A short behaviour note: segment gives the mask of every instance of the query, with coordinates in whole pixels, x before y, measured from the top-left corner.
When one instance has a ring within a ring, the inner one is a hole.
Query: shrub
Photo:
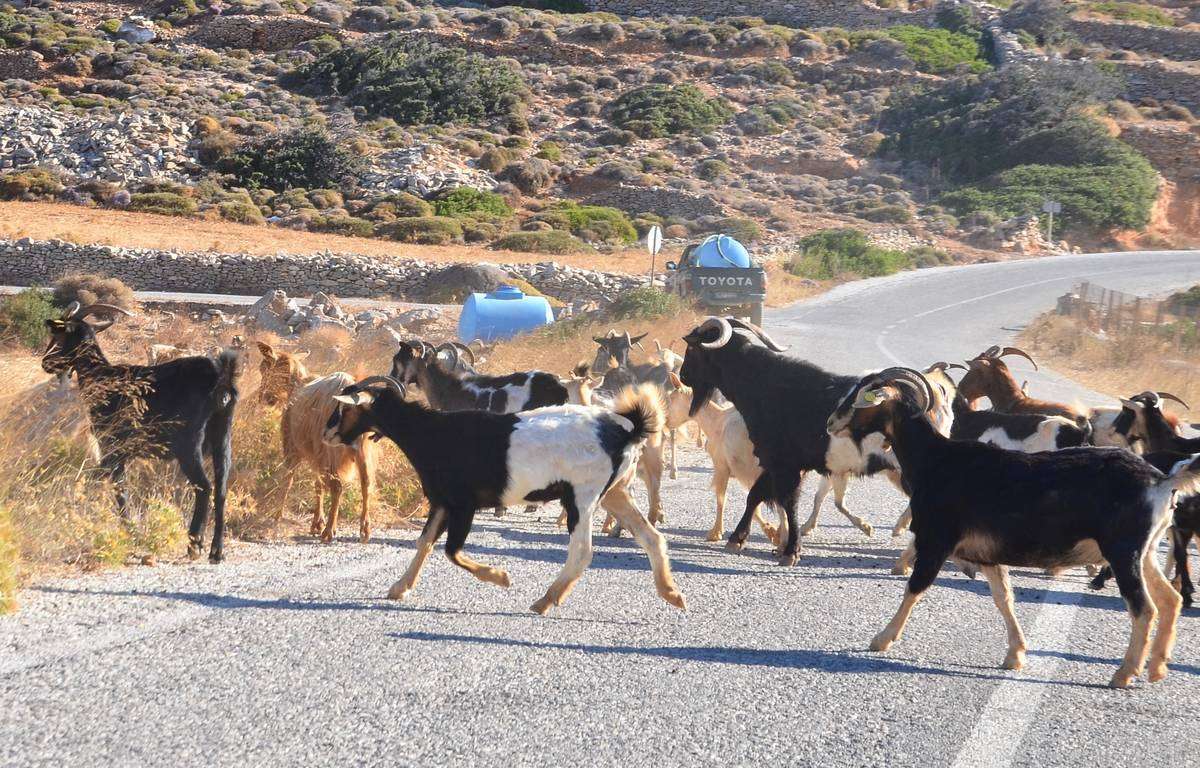
[[[0,196],[4,199],[18,199],[22,200],[51,199],[56,197],[65,189],[56,175],[45,169],[36,168],[27,171],[11,172],[0,176]]]
[[[628,130],[643,138],[658,138],[683,134],[696,134],[707,133],[730,118],[734,112],[722,98],[709,98],[695,86],[685,84],[676,86],[652,85],[630,91],[616,99],[610,106],[610,120],[617,127]]]
[[[887,34],[904,45],[906,55],[912,60],[919,71],[936,74],[951,72],[964,65],[970,72],[982,72],[990,68],[980,46],[980,37],[976,34],[953,32],[943,29],[934,29],[905,25],[888,28]]]
[[[221,163],[222,169],[234,175],[241,185],[251,189],[266,188],[275,189],[335,187],[353,180],[363,167],[363,160],[339,144],[326,132],[316,129],[302,129],[285,133],[275,133],[245,143]]]
[[[1175,26],[1174,18],[1160,9],[1145,3],[1125,2],[1118,2],[1108,0],[1101,2],[1090,2],[1086,7],[1091,11],[1103,14],[1115,19],[1123,21],[1135,21],[1157,26],[1170,27]]]
[[[173,216],[191,216],[198,212],[198,205],[194,199],[172,192],[139,192],[132,195],[127,208],[132,211]]]
[[[731,169],[725,162],[715,159],[707,159],[702,161],[698,164],[696,173],[699,178],[706,181],[714,181],[730,173]]]
[[[1040,45],[1053,45],[1065,41],[1069,36],[1067,31],[1070,18],[1070,11],[1061,0],[1018,0],[1002,17],[1003,24],[1009,30],[1027,33]]]
[[[673,316],[679,313],[682,307],[679,297],[652,286],[641,286],[621,293],[608,309],[609,314],[615,319],[652,320],[667,316]]]
[[[513,149],[501,147],[493,147],[483,151],[476,163],[479,168],[494,173],[498,172],[513,162],[520,156],[519,152]]]
[[[0,300],[0,343],[9,344],[18,344],[34,350],[40,349],[46,342],[46,334],[45,321],[59,316],[60,310],[53,305],[51,293],[40,289],[28,289]]]
[[[241,200],[234,200],[218,203],[218,210],[220,217],[224,220],[238,223],[251,224],[260,224],[265,221],[257,205]]]
[[[397,218],[427,217],[433,215],[433,205],[411,193],[402,192],[392,194],[373,202],[364,217],[377,221],[391,221]]]
[[[864,232],[848,228],[842,229],[824,230],[805,237],[799,243],[801,250],[787,265],[787,270],[797,276],[820,279],[832,279],[848,275],[856,275],[866,277],[888,275],[910,266],[911,260],[906,253],[870,245]]]
[[[535,216],[532,220],[545,222],[555,229],[566,230],[585,241],[615,244],[631,244],[637,242],[637,233],[627,215],[618,209],[604,206],[581,205],[572,201],[563,201],[552,206]]]
[[[518,71],[505,61],[468,53],[465,49],[437,44],[426,39],[392,34],[378,44],[342,48],[300,68],[286,78],[285,82],[296,87],[342,96],[352,105],[361,106],[373,115],[389,117],[403,125],[470,123],[520,114],[529,93]]]
[[[461,224],[453,218],[434,216],[427,217],[412,217],[398,218],[392,222],[379,226],[376,231],[385,236],[396,241],[430,245],[443,245],[463,239],[463,230]]]
[[[531,253],[566,254],[590,250],[589,246],[566,232],[558,230],[546,230],[542,231],[523,231],[510,233],[491,244],[494,249]]]
[[[71,273],[58,279],[52,286],[52,297],[55,307],[66,308],[71,302],[76,301],[83,305],[99,302],[116,306],[129,310],[134,308],[135,300],[132,290],[118,278],[88,273]]]
[[[741,217],[728,217],[720,220],[717,224],[717,229],[744,244],[751,244],[761,239],[764,234],[762,227],[752,219]]]
[[[932,246],[923,245],[909,250],[908,255],[914,267],[920,269],[953,264],[955,259],[948,253]]]
[[[432,203],[435,215],[443,217],[497,219],[506,219],[512,216],[513,212],[502,196],[494,192],[481,190],[470,187],[459,187],[447,192],[440,193]]]
[[[371,222],[364,219],[348,216],[317,216],[310,220],[307,228],[311,231],[325,232],[339,235],[359,237],[372,237],[375,233],[375,225]]]
[[[504,168],[497,178],[509,182],[526,195],[538,195],[544,191],[552,185],[557,175],[557,168],[548,161],[535,157],[518,163],[514,163]]]
[[[540,145],[539,150],[536,154],[535,157],[552,162],[557,162],[561,160],[562,154],[562,150],[561,145],[554,141],[546,140]]]

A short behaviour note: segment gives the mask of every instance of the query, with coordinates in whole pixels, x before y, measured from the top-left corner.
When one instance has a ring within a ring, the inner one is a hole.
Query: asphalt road
[[[1003,672],[1004,630],[985,587],[948,567],[916,611],[904,639],[885,655],[865,648],[899,603],[903,582],[887,570],[902,544],[886,537],[904,501],[882,482],[854,484],[847,500],[877,527],[870,541],[828,508],[796,568],[779,568],[756,533],[740,556],[702,540],[713,513],[706,456],[691,450],[664,489],[671,560],[690,609],[682,614],[655,597],[646,560],[630,541],[597,537],[596,560],[566,604],[545,619],[527,612],[565,558],[565,536],[549,525],[556,509],[533,518],[479,516],[467,551],[509,569],[514,586],[506,591],[476,581],[441,558],[432,559],[415,594],[401,605],[381,598],[410,558],[415,531],[385,531],[369,546],[355,543],[350,528],[332,546],[235,544],[225,565],[167,565],[64,580],[25,592],[22,612],[0,620],[0,765],[623,765],[1080,765],[1192,764],[1200,744],[1200,610],[1182,617],[1176,660],[1166,681],[1118,692],[1105,687],[1126,643],[1129,622],[1115,591],[1088,593],[1081,571],[1052,580],[1039,573],[1015,574],[1017,612],[1030,641],[1029,665],[1022,672]],[[1018,328],[1081,278],[1129,292],[1153,292],[1200,282],[1200,253],[1094,255],[924,271],[848,285],[816,300],[768,314],[767,327],[796,354],[842,371],[961,358],[1011,338]],[[1053,374],[1021,370],[1035,393],[1096,399]],[[729,493],[735,518],[745,494]]]

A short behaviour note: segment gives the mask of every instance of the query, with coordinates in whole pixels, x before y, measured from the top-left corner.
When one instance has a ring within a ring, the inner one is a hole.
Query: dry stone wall
[[[1174,102],[1187,107],[1194,112],[1200,111],[1200,78],[1193,72],[1178,65],[1153,62],[1138,63],[1122,62],[1114,62],[1125,81],[1125,99],[1136,103],[1139,99],[1151,98],[1163,103]]]
[[[884,8],[854,0],[763,0],[759,2],[726,2],[722,0],[600,0],[586,0],[592,10],[609,12],[624,16],[658,16],[663,15],[694,16],[708,19],[736,16],[751,16],[760,17],[769,22],[795,27],[839,26],[853,29],[883,27],[899,24],[932,25],[933,10],[904,11]]]
[[[1071,23],[1071,29],[1080,40],[1097,43],[1111,49],[1125,49],[1142,53],[1153,54],[1180,61],[1191,61],[1200,60],[1200,32],[1191,30],[1133,24],[1076,20]]]
[[[0,240],[0,285],[44,285],[70,272],[93,272],[121,279],[136,290],[255,295],[278,289],[300,296],[320,291],[344,297],[387,297],[420,302],[444,265],[405,259],[384,261],[355,254],[278,255],[274,256],[169,251],[74,244],[61,241],[37,241],[25,238],[18,240]],[[542,292],[568,303],[609,303],[621,293],[645,282],[645,277],[585,270],[547,262],[536,264],[499,264],[508,274],[525,280]]]

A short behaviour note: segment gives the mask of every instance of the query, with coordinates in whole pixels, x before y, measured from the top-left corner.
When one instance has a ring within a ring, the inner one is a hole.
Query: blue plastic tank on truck
[[[472,293],[464,302],[458,326],[459,340],[466,344],[478,338],[487,342],[509,338],[554,322],[552,309],[546,298],[539,296],[528,296],[516,287],[503,285],[489,293]]]
[[[735,239],[725,234],[715,234],[685,248],[678,262],[668,261],[666,283],[667,290],[699,305],[712,314],[730,314],[749,318],[753,323],[761,325],[766,292],[766,274],[762,266],[755,264],[744,246]]]

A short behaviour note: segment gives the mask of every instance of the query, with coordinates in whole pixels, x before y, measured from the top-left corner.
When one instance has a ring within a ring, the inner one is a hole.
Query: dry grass
[[[1119,398],[1145,390],[1169,391],[1194,405],[1200,404],[1200,349],[1195,346],[1191,337],[1172,328],[1157,332],[1124,333],[1101,336],[1089,330],[1079,320],[1048,313],[1032,323],[1021,336],[1021,344],[1041,361],[1093,389]]]
[[[39,355],[26,351],[0,351],[0,378],[8,383],[0,397],[0,464],[7,469],[0,478],[0,610],[13,606],[15,586],[48,573],[139,563],[178,561],[186,555],[185,529],[191,514],[192,496],[172,462],[137,462],[129,471],[129,495],[138,523],[128,528],[117,516],[112,490],[87,454],[86,416],[73,389],[60,391],[41,370]],[[243,539],[288,538],[306,542],[314,491],[309,472],[301,472],[280,522],[275,521],[283,473],[278,410],[261,405],[257,400],[259,352],[250,343],[239,385],[241,397],[235,418],[233,464],[227,508],[227,529],[230,537]],[[699,316],[687,312],[659,320],[602,323],[564,322],[527,337],[498,345],[482,369],[494,372],[536,368],[565,375],[579,359],[592,359],[596,347],[590,338],[614,327],[635,333],[648,332],[647,348],[655,337],[666,344],[694,326]],[[139,316],[119,323],[100,337],[103,348],[113,362],[144,362],[148,345],[164,341],[204,351],[229,342],[235,327],[205,326],[183,318]],[[279,348],[308,350],[307,367],[316,375],[343,369],[356,378],[389,370],[394,343],[386,333],[353,337],[339,329],[325,329],[285,344],[269,334],[260,337]],[[386,440],[381,446],[372,513],[376,530],[406,524],[423,506],[418,483],[402,454]],[[352,483],[343,498],[341,532],[348,536],[357,518],[357,490]]]
[[[405,258],[439,262],[535,263],[549,261],[582,268],[625,273],[641,273],[649,270],[649,255],[640,247],[609,253],[590,253],[555,255],[533,254],[492,250],[478,246],[419,246],[373,239],[304,232],[270,226],[241,224],[92,208],[56,203],[0,201],[0,238],[58,239],[75,243],[192,251],[241,252],[258,255],[273,255],[280,253],[308,254],[327,250],[386,258]],[[659,262],[677,256],[660,253]]]

